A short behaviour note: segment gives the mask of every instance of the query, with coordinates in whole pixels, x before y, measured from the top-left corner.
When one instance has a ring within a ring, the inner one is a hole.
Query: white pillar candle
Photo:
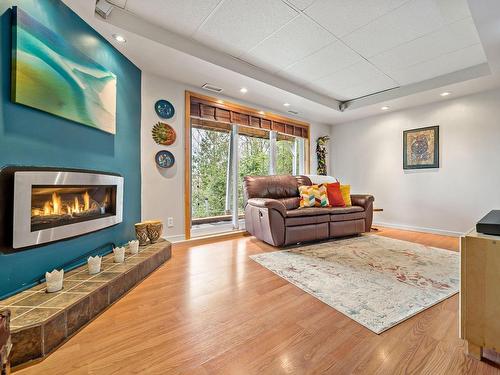
[[[51,293],[59,291],[63,288],[63,282],[64,270],[60,270],[60,271],[54,269],[52,272],[46,272],[45,275],[46,280],[47,292]]]
[[[114,262],[117,263],[123,263],[125,259],[125,247],[117,247],[113,249],[114,257]]]
[[[137,254],[139,250],[139,241],[137,240],[132,240],[134,241],[129,241],[128,246],[131,254]]]
[[[102,257],[101,257],[97,255],[94,257],[89,257],[88,260],[88,271],[90,275],[93,275],[99,273],[101,269],[101,265]]]

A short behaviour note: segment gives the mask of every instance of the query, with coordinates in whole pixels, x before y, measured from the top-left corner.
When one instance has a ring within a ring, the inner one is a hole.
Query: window
[[[230,207],[226,206],[225,195],[226,197],[228,169],[228,159],[230,144],[230,134],[228,132],[203,129],[192,127],[192,154],[191,158],[192,188],[192,217],[196,219],[208,217],[214,217],[231,214]]]
[[[243,178],[248,175],[293,174],[305,173],[306,159],[306,148],[308,136],[308,125],[283,118],[264,116],[254,110],[238,106],[218,103],[213,99],[187,93],[188,103],[186,134],[189,142],[186,152],[186,160],[190,161],[186,173],[186,181],[190,182],[186,190],[186,238],[192,235],[203,235],[229,231],[233,229],[244,229],[244,213]]]

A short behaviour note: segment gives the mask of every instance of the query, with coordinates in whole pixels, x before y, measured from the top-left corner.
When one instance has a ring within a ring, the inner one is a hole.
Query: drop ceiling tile
[[[333,35],[305,16],[301,15],[287,24],[278,31],[258,45],[247,54],[241,58],[255,65],[263,67],[274,72],[290,65],[324,47],[336,39]]]
[[[441,56],[435,59],[423,62],[404,69],[391,72],[391,76],[402,85],[418,82],[433,78],[446,74],[454,72],[483,63],[487,61],[481,44],[477,44]]]
[[[248,51],[297,16],[299,14],[289,6],[280,0],[226,0],[222,4],[206,21],[199,29],[194,36],[199,41],[218,49],[237,56]]]
[[[307,82],[318,80],[319,78],[327,76],[337,71],[352,65],[362,60],[361,56],[346,46],[342,42],[336,41],[294,64],[286,68],[280,75],[293,79],[298,79]]]
[[[471,16],[470,10],[468,5],[467,0],[435,0],[436,4],[440,10],[441,14],[443,18],[447,23],[456,21]]]
[[[297,8],[303,11],[304,10],[314,3],[315,0],[288,0],[288,2]]]
[[[428,34],[375,56],[368,59],[381,70],[390,76],[392,71],[402,69],[425,61],[434,59],[444,54],[480,43],[480,39],[471,16],[461,20],[445,26],[437,31]]]
[[[329,92],[339,94],[349,99],[374,93],[398,86],[398,83],[380,71],[367,61],[363,60],[345,69],[338,71],[333,74],[313,82],[309,87],[315,89],[320,89]]]
[[[192,35],[204,20],[216,7],[220,0],[150,0],[146,1],[142,0],[127,0],[125,8],[132,13],[153,23],[168,30],[176,32],[183,35]]]
[[[446,22],[434,0],[412,0],[397,9],[381,17],[367,25],[342,38],[346,44],[366,57],[370,57],[393,48],[401,44],[405,43],[441,28]]]
[[[341,90],[341,94],[349,100],[362,97],[398,87],[399,85],[393,81],[382,78],[376,79],[361,85],[349,87],[345,88]]]
[[[338,37],[344,36],[360,27],[365,25],[390,11],[404,4],[407,0],[317,0],[304,12]]]
[[[380,77],[372,80],[361,85],[341,88],[329,85],[316,86],[312,85],[311,88],[324,95],[343,101],[351,100],[383,91],[395,88],[400,86],[391,80],[387,80],[386,78]]]
[[[125,7],[127,0],[106,0],[110,3],[119,7],[124,8],[125,8]]]

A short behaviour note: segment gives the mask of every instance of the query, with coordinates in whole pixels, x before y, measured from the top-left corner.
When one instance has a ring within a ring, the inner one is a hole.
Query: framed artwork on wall
[[[43,23],[18,7],[13,7],[12,38],[12,84],[11,93],[13,102],[24,105],[110,133],[116,134],[116,102],[117,80],[116,75],[81,52],[77,45],[73,44],[58,33],[48,24]],[[74,14],[74,23],[85,22]]]
[[[415,129],[407,130],[403,132],[403,169],[414,169],[439,168],[439,126],[433,126],[431,127],[427,127]]]

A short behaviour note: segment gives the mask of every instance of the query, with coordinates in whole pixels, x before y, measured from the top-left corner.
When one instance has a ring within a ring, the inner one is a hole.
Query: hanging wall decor
[[[165,123],[159,122],[152,128],[152,136],[154,140],[157,144],[168,146],[173,144],[176,139],[176,133],[174,129],[169,125]]]
[[[117,79],[116,75],[83,53],[78,41],[68,41],[51,22],[50,16],[39,20],[15,6],[13,10],[12,71],[12,102],[24,105],[110,133],[116,134],[116,109]],[[84,21],[74,14],[72,21],[76,27],[82,27]],[[95,37],[96,47],[106,52],[107,46]]]
[[[428,127],[403,131],[403,169],[410,169],[439,168],[439,126]]]
[[[158,116],[165,119],[169,119],[173,117],[175,113],[175,109],[173,105],[168,101],[163,99],[159,99],[155,104],[155,110]]]
[[[155,156],[155,160],[158,167],[163,168],[169,168],[173,166],[175,162],[175,158],[173,154],[169,151],[165,150],[160,150]]]
[[[316,151],[317,157],[317,174],[320,175],[327,175],[327,166],[326,162],[327,156],[327,144],[329,140],[329,136],[322,136],[317,139]]]

